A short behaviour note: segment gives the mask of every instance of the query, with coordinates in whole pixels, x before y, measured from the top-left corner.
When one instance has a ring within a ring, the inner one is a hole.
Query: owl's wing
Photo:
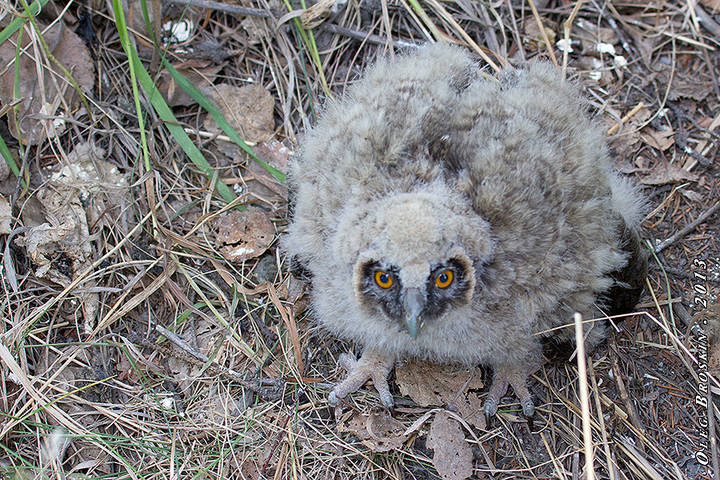
[[[642,293],[647,275],[649,251],[642,241],[638,229],[628,225],[623,221],[620,234],[624,252],[628,252],[629,256],[627,266],[610,274],[615,281],[615,285],[603,295],[605,299],[605,312],[610,316],[631,312],[638,302]]]

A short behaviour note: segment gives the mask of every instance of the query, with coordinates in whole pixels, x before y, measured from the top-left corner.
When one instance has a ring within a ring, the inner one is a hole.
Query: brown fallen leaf
[[[105,223],[126,224],[121,218],[128,188],[126,179],[115,166],[104,160],[105,154],[104,150],[89,143],[81,143],[68,155],[66,164],[52,176],[51,181],[37,192],[37,208],[28,209],[29,218],[22,212],[25,225],[34,225],[23,235],[15,240],[17,245],[25,248],[35,267],[35,275],[67,287],[76,277],[89,268],[93,260],[93,249],[90,225],[96,233]],[[85,332],[89,333],[94,326],[99,299],[97,293],[90,293],[94,284],[91,279],[79,285],[83,290],[77,294],[84,304]]]
[[[295,318],[299,317],[303,313],[310,307],[309,288],[309,284],[304,280],[297,278],[293,275],[287,275],[285,279],[278,288],[278,293],[279,297],[287,301]]]
[[[546,51],[545,39],[535,18],[531,16],[527,16],[522,26],[522,37],[526,50],[531,51]],[[544,32],[548,39],[551,46],[555,46],[556,32],[556,24],[551,20],[547,18],[541,18]]]
[[[702,80],[696,75],[689,75],[676,72],[672,77],[672,82],[670,90],[668,93],[668,100],[677,101],[682,98],[691,99],[698,101],[703,101],[714,91],[711,79]],[[668,77],[670,74],[666,72]]]
[[[641,183],[647,185],[662,185],[671,183],[675,183],[687,181],[697,181],[699,177],[697,174],[688,171],[664,160],[662,160],[651,169],[649,174],[639,179]]]
[[[599,42],[606,43],[614,45],[618,43],[618,38],[616,32],[612,28],[606,27],[602,27],[595,22],[590,21],[583,18],[578,18],[575,23],[577,29],[574,36],[576,38],[582,42],[594,43],[595,44]]]
[[[274,97],[261,85],[253,84],[241,87],[225,84],[221,84],[214,87],[210,94],[211,100],[220,110],[225,118],[245,141],[255,143],[270,139],[274,132],[274,120],[273,116],[274,104]],[[212,133],[221,133],[221,130],[213,118],[209,115],[204,122],[205,129]]]
[[[481,399],[477,391],[482,389],[484,385],[480,368],[469,369],[464,367],[434,364],[423,362],[410,362],[396,367],[396,381],[402,394],[410,397],[414,402],[423,407],[453,405],[464,420],[480,429],[484,429],[486,425]]]
[[[208,91],[213,85],[213,81],[223,66],[214,64],[208,61],[189,60],[173,67],[180,73],[194,86],[202,91]],[[170,107],[183,106],[189,106],[197,103],[186,91],[179,86],[171,75],[167,71],[163,71],[157,88]]]
[[[679,191],[684,197],[693,202],[698,202],[698,203],[703,201],[704,197],[701,193],[683,188]]]
[[[262,198],[278,204],[286,204],[288,197],[288,190],[287,185],[280,182],[274,177],[261,165],[252,159],[248,159],[247,172],[243,172],[243,177],[250,193]],[[256,145],[253,149],[257,156],[262,160],[283,172],[288,172],[289,158],[293,152],[281,142],[272,138],[271,140]]]
[[[8,164],[7,163],[4,159],[0,159],[0,183],[8,177],[10,173],[10,169]],[[15,158],[15,155],[13,155],[13,158]]]
[[[9,234],[11,230],[12,212],[8,200],[2,195],[0,195],[0,235]]]
[[[445,411],[440,411],[435,415],[425,444],[434,451],[432,462],[439,474],[446,480],[462,480],[472,475],[473,459],[472,449],[467,443],[460,424]]]
[[[239,262],[262,255],[273,241],[275,234],[275,228],[270,221],[266,212],[258,208],[252,208],[243,212],[235,211],[229,212],[217,218],[214,223],[218,231],[216,238],[216,245],[223,256],[231,262]]]
[[[664,151],[671,147],[675,142],[674,137],[675,133],[672,129],[660,130],[656,130],[650,127],[647,127],[641,131],[640,135],[642,140],[648,145],[661,151]]]
[[[337,426],[339,432],[344,433],[351,433],[359,438],[365,446],[374,452],[384,452],[396,449],[401,447],[407,439],[404,433],[406,427],[402,422],[392,417],[387,411],[383,410],[369,415],[365,415],[358,412],[348,412],[340,421]]]
[[[0,100],[0,104],[7,105],[13,103],[15,98],[23,99],[16,107],[8,112],[9,132],[25,145],[36,145],[46,137],[52,137],[63,131],[65,127],[63,116],[69,115],[79,99],[73,88],[60,69],[52,62],[44,58],[42,62],[38,62],[33,56],[35,51],[29,43],[36,34],[26,26],[22,36],[22,46],[28,53],[21,54],[19,60],[19,96],[14,96],[15,67],[8,67],[8,63],[15,60],[18,32],[0,45]],[[45,25],[39,25],[44,32],[44,38],[47,44],[53,47],[52,54],[72,75],[84,91],[92,91],[94,87],[94,75],[93,62],[88,50],[81,38],[60,21],[45,31]]]

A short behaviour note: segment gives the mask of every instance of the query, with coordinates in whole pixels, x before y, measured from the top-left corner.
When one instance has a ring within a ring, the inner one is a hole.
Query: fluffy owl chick
[[[330,333],[365,346],[361,359],[342,358],[350,373],[330,394],[331,403],[353,392],[371,377],[386,406],[393,405],[386,378],[397,359],[424,359],[440,363],[483,364],[493,366],[494,376],[484,408],[490,416],[511,384],[527,416],[535,410],[526,383],[528,375],[541,364],[542,338],[573,339],[573,328],[554,328],[570,323],[575,310],[591,319],[615,304],[630,309],[638,298],[647,264],[637,234],[643,204],[634,187],[612,171],[602,134],[587,118],[577,89],[561,80],[550,65],[536,63],[489,78],[458,48],[433,44],[396,59],[379,61],[338,101],[327,106],[316,127],[307,133],[303,152],[290,168],[296,194],[294,218],[284,241],[285,249],[311,273],[313,315]],[[605,330],[599,326],[590,330],[587,340],[593,344],[601,340]]]

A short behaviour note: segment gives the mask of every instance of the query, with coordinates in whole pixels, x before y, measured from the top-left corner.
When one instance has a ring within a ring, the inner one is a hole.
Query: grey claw
[[[498,404],[492,399],[488,398],[485,402],[484,407],[486,418],[487,419],[488,419],[496,414],[498,408]]]
[[[388,410],[392,411],[394,406],[394,399],[392,395],[389,391],[382,391],[384,392],[380,392],[380,398],[382,403]]]
[[[328,396],[328,403],[333,407],[337,406],[340,402],[339,398],[336,395],[335,391],[333,389]]]
[[[529,418],[534,416],[535,410],[535,408],[531,398],[526,398],[521,401],[522,410],[524,415]]]

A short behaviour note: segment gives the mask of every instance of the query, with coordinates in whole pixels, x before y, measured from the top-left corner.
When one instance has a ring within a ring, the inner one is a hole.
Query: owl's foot
[[[527,417],[532,417],[535,409],[530,393],[527,387],[527,379],[534,369],[517,368],[516,366],[502,365],[496,365],[494,368],[493,381],[484,405],[485,413],[487,420],[497,412],[500,399],[504,396],[507,391],[508,386],[511,385],[522,406],[523,414]]]
[[[347,377],[336,385],[327,399],[331,405],[335,406],[346,396],[357,391],[368,379],[372,379],[375,388],[378,392],[383,405],[388,409],[392,409],[394,403],[392,394],[390,392],[387,378],[394,365],[394,359],[372,350],[366,350],[358,361],[352,355],[342,354],[338,360],[341,366],[349,372]]]

